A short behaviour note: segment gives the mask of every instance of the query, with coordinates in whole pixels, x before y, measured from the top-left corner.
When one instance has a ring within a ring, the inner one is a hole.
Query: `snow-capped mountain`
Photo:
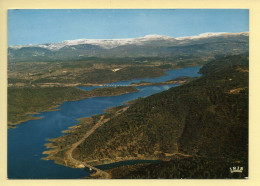
[[[38,44],[20,45],[10,46],[10,48],[15,49],[19,49],[25,47],[38,47],[45,48],[51,50],[58,50],[66,46],[70,46],[84,44],[96,45],[106,49],[114,48],[119,46],[126,45],[141,45],[147,43],[145,42],[160,40],[174,41],[176,40],[172,37],[160,35],[145,35],[147,36],[136,38],[116,39],[86,39],[66,40],[59,43],[55,43],[49,44],[50,43],[44,44]]]
[[[168,36],[152,34],[154,35],[147,35],[143,37],[122,39],[84,39],[68,40],[57,43],[36,44],[24,45],[9,46],[8,56],[10,61],[14,61],[19,60],[26,61],[29,57],[33,58],[49,60],[62,59],[68,58],[75,59],[85,57],[144,57],[173,56],[182,54],[189,52],[190,48],[194,48],[190,52],[194,53],[194,51],[200,52],[204,50],[210,50],[210,48],[205,48],[206,44],[217,49],[216,45],[220,46],[221,42],[225,45],[227,51],[240,51],[243,47],[241,42],[245,42],[246,45],[248,45],[249,32],[233,33],[226,33],[222,32],[220,33],[205,33],[194,36],[191,36],[175,38]],[[227,44],[233,47],[227,47]],[[220,47],[218,51],[222,50]]]
[[[248,36],[248,32],[234,33],[229,33],[222,32],[218,33],[205,33],[194,36],[190,36],[184,37],[175,38],[168,36],[152,34],[154,35],[147,35],[143,37],[136,38],[118,39],[86,39],[66,40],[59,43],[45,44],[35,44],[10,46],[10,48],[15,49],[19,49],[25,47],[38,47],[45,48],[51,50],[58,50],[66,46],[70,46],[84,44],[96,45],[106,49],[109,49],[124,45],[140,45],[148,43],[146,42],[162,40],[169,42],[173,42],[187,40],[191,40],[214,37],[223,36],[228,36],[243,35]]]
[[[249,33],[248,32],[232,33],[221,32],[217,33],[212,33],[208,32],[210,33],[204,33],[194,36],[190,36],[175,38],[178,40],[192,40],[197,39],[208,38],[212,37],[227,36],[225,37],[230,36],[238,36],[240,35],[249,36]]]

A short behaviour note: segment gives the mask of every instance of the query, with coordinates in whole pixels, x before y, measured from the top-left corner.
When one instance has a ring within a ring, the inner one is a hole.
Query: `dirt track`
[[[68,158],[68,159],[76,165],[80,166],[79,167],[83,165],[86,167],[91,168],[93,170],[97,171],[101,176],[101,177],[106,179],[110,178],[110,175],[108,173],[97,168],[80,161],[73,158],[72,154],[73,152],[76,148],[79,145],[88,137],[99,127],[104,123],[110,120],[108,119],[104,119],[104,115],[102,115],[99,121],[83,136],[80,140],[73,144],[71,149],[67,152]]]
[[[73,144],[72,145],[70,150],[68,152],[67,150],[67,155],[68,159],[72,162],[77,166],[79,167],[83,167],[84,166],[92,169],[93,170],[97,171],[96,175],[97,174],[101,176],[100,178],[108,179],[112,177],[108,174],[108,173],[97,168],[80,161],[73,158],[72,154],[73,152],[77,147],[79,145],[87,138],[99,127],[110,120],[111,118],[104,119],[104,115],[102,115],[98,122],[88,131],[87,132],[81,139]],[[113,117],[114,117],[120,114],[120,112],[122,112],[126,111],[129,107],[124,107],[124,108],[117,111]]]

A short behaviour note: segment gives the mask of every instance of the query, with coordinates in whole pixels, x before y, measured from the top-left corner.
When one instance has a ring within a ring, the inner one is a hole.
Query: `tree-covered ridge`
[[[176,154],[180,154],[204,157],[225,158],[229,158],[238,160],[247,158],[248,152],[248,56],[231,56],[213,61],[201,69],[204,75],[200,78],[189,83],[139,100],[120,115],[110,120],[98,129],[81,144],[75,150],[73,156],[83,161],[90,161],[109,158],[113,161],[118,159],[145,158],[167,159]]]
[[[73,101],[89,97],[102,96],[109,96],[118,95],[126,93],[139,91],[133,87],[111,87],[99,88],[88,91],[86,91],[73,87],[49,87],[43,88],[39,87],[35,88],[12,88],[8,87],[8,124],[10,128],[13,125],[18,124],[23,121],[26,121],[31,119],[35,119],[37,118],[27,115],[29,114],[36,113],[42,111],[49,110],[56,107],[60,104],[65,101]]]

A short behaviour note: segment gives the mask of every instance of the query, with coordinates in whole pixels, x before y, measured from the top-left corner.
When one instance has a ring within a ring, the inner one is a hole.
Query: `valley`
[[[179,169],[184,169],[188,161],[199,162],[202,171],[194,173],[196,175],[201,174],[201,176],[208,174],[208,176],[226,177],[231,176],[226,170],[219,175],[217,166],[211,173],[206,173],[208,164],[215,166],[216,161],[223,165],[230,165],[237,162],[246,167],[247,165],[248,140],[247,136],[248,128],[248,56],[231,56],[213,61],[205,65],[200,71],[203,76],[179,87],[172,88],[161,93],[152,95],[146,98],[139,99],[130,105],[118,107],[108,111],[105,115],[99,115],[81,120],[78,126],[69,131],[63,136],[59,138],[50,140],[51,143],[46,146],[53,149],[44,153],[51,154],[47,159],[54,159],[57,163],[69,166],[74,166],[67,163],[66,151],[70,148],[71,140],[81,139],[80,135],[91,128],[100,118],[108,118],[104,124],[96,129],[96,131],[74,149],[73,156],[80,161],[93,165],[99,165],[121,161],[138,159],[153,160],[162,160],[167,162],[165,163],[151,166],[163,166],[167,171],[167,166],[173,166],[177,162]],[[135,170],[134,174],[129,173],[130,177],[123,176],[123,178],[134,178],[133,175],[137,174],[138,178],[157,178],[159,177],[146,177],[142,170],[146,168],[139,168],[141,172],[137,173],[139,169]],[[177,177],[194,178],[186,170],[185,174],[179,173]],[[161,171],[159,178],[170,178],[171,174],[167,174]],[[120,112],[121,108],[125,108],[125,112]],[[154,170],[162,170],[160,167]],[[147,170],[153,169],[148,166]],[[196,160],[189,159],[190,156]],[[171,168],[172,172],[177,170]],[[185,162],[179,164],[178,161]],[[180,159],[176,162],[175,158]],[[221,139],[217,138],[221,135]]]
[[[9,46],[8,53],[8,130],[9,176],[16,178],[78,178],[84,178],[92,175],[92,178],[169,178],[243,178],[248,176],[248,82],[249,69],[248,52],[248,32],[239,33],[209,33],[188,37],[178,38],[156,35],[151,35],[138,38],[114,40],[94,40],[84,39],[45,44],[18,46]],[[245,167],[245,171],[240,175],[230,173],[227,167],[237,165]],[[24,163],[41,165],[42,169],[35,173],[33,166],[24,171]],[[118,166],[107,169],[99,167],[118,162]],[[130,161],[141,161],[135,164],[126,164]],[[94,172],[88,172],[87,168],[93,168]],[[14,164],[18,158],[21,163]],[[28,150],[18,156],[24,149]],[[86,168],[80,169],[84,163]]]

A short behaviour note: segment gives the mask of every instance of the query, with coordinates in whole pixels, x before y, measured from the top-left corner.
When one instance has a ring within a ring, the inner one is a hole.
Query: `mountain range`
[[[145,57],[184,57],[188,55],[196,57],[205,56],[225,55],[230,54],[239,54],[248,50],[249,42],[249,32],[233,33],[222,33],[206,33],[195,36],[183,37],[176,38],[160,35],[148,35],[143,37],[123,39],[85,39],[69,40],[58,43],[35,44],[25,45],[16,45],[8,47],[8,61],[11,62],[34,61],[52,61],[83,60],[90,57],[107,58],[123,58],[128,57],[132,58]]]

